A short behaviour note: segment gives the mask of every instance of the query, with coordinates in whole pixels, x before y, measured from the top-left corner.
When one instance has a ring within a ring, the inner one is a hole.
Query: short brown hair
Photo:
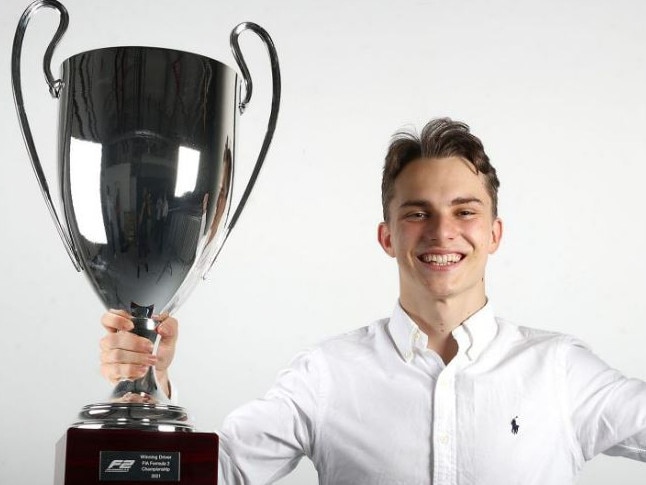
[[[462,158],[471,163],[478,173],[482,173],[486,180],[486,189],[491,198],[493,216],[497,217],[497,193],[500,184],[495,169],[491,164],[480,139],[471,133],[468,125],[462,122],[454,121],[449,118],[439,118],[432,120],[425,125],[420,136],[410,131],[401,131],[396,133],[391,140],[385,160],[382,182],[382,201],[384,221],[389,220],[388,207],[394,196],[394,188],[395,180],[407,164],[421,158],[441,158],[455,156]]]

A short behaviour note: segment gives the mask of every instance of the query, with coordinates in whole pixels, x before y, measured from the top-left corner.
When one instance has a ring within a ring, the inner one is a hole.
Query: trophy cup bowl
[[[132,46],[100,48],[73,55],[62,63],[60,80],[53,77],[49,68],[53,51],[68,25],[68,13],[57,0],[37,0],[27,7],[17,26],[12,52],[12,81],[15,101],[22,132],[46,204],[75,267],[84,272],[105,308],[128,311],[135,326],[134,332],[156,342],[154,313],[173,312],[183,303],[196,283],[207,274],[241,212],[258,176],[274,132],[280,97],[280,73],[273,41],[260,26],[246,21],[231,31],[230,44],[243,79],[230,66],[201,55],[164,48]],[[21,84],[21,50],[26,27],[33,14],[42,7],[57,9],[61,18],[58,29],[46,52],[43,66],[51,95],[59,100],[58,151],[58,174],[61,199],[58,210],[52,201],[25,112]],[[193,431],[183,407],[172,404],[158,387],[152,367],[142,379],[119,381],[110,397],[99,403],[85,406],[73,428],[173,431]],[[234,211],[231,199],[235,160],[237,118],[251,98],[252,82],[237,40],[244,30],[251,30],[265,42],[271,61],[273,96],[268,126],[257,161]]]

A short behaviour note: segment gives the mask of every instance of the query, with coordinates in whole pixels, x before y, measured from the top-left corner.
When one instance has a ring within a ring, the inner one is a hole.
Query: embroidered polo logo
[[[517,421],[518,420],[518,416],[517,416],[511,420],[511,431],[513,435],[518,434],[519,429],[519,425]]]

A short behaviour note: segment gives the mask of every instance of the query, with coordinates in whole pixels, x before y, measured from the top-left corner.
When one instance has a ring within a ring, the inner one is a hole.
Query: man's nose
[[[455,238],[457,234],[457,226],[454,219],[448,215],[436,215],[429,219],[428,230],[428,237],[434,241],[440,241],[451,240]]]

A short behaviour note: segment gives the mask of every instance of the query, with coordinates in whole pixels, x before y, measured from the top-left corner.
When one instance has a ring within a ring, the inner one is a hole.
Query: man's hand
[[[155,366],[156,376],[161,389],[166,395],[170,397],[170,386],[168,378],[168,369],[173,359],[177,337],[177,320],[166,314],[153,317],[159,323],[156,330],[161,337],[157,355],[152,355],[153,345],[149,340],[130,332],[134,326],[127,312],[114,310],[104,314],[100,321],[108,333],[100,340],[101,356],[101,371],[103,376],[114,384],[123,378],[136,379],[144,376],[150,366]]]

